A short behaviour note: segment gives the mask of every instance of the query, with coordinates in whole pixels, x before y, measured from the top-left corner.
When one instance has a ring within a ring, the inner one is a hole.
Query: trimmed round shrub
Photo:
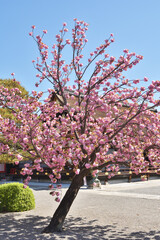
[[[32,191],[29,187],[25,188],[24,188],[22,183],[6,183],[8,184],[4,184],[0,185],[0,212],[20,212],[30,210],[34,208],[35,208],[35,199]]]

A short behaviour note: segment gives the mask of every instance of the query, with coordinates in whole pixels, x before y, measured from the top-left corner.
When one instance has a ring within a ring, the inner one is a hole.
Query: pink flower
[[[147,82],[148,80],[148,78],[146,77],[144,77],[144,81]]]
[[[60,198],[58,196],[55,200],[56,202],[60,202]]]
[[[19,164],[19,161],[16,161],[14,162],[16,166],[17,165]]]
[[[72,42],[68,39],[66,39],[66,43],[69,44]]]
[[[23,158],[20,154],[17,154],[16,157],[20,162]]]
[[[109,56],[109,54],[105,54],[105,58],[108,58]]]
[[[53,189],[54,187],[51,183],[49,186],[49,189]]]
[[[143,56],[141,55],[137,55],[136,57],[141,60],[143,59]]]
[[[56,177],[58,179],[62,178],[61,177],[61,174],[59,172]]]
[[[29,35],[32,36],[33,34],[33,32],[29,32]]]
[[[144,91],[145,89],[145,87],[141,87],[141,91]]]
[[[28,138],[23,138],[23,142],[25,143],[28,143]]]
[[[14,74],[16,73],[11,73],[12,76],[16,75]]]
[[[54,177],[54,175],[50,174],[49,177],[51,179],[55,178]]]
[[[133,80],[134,85],[135,84],[139,83],[139,82],[138,78],[137,80]]]
[[[56,196],[60,196],[60,192],[55,192]]]
[[[78,175],[80,171],[80,169],[76,169],[75,174]]]
[[[91,168],[91,165],[88,163],[86,163],[85,166],[87,169]]]
[[[47,30],[43,30],[43,33],[46,34],[47,34]]]
[[[53,191],[49,193],[51,194],[49,195],[55,196],[55,191]]]
[[[32,29],[35,29],[35,25],[32,25]]]
[[[56,177],[55,179],[54,177],[52,180],[52,183],[56,183],[57,181]]]
[[[128,53],[130,51],[128,49],[124,49],[123,51],[124,53]]]

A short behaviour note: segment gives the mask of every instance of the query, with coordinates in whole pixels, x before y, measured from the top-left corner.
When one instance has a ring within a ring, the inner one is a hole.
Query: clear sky
[[[118,57],[122,52],[126,48],[133,52],[144,56],[144,60],[139,63],[135,68],[129,71],[127,77],[134,78],[142,78],[146,75],[150,81],[155,80],[160,80],[160,0],[109,0],[81,0],[79,1],[73,0],[0,0],[0,29],[1,33],[0,40],[0,78],[5,79],[10,78],[13,71],[17,80],[28,90],[36,89],[34,85],[36,81],[36,71],[33,67],[32,62],[38,55],[38,51],[35,43],[32,38],[28,35],[31,29],[31,25],[36,25],[36,30],[39,34],[43,29],[47,29],[46,42],[51,46],[55,41],[55,36],[61,27],[63,22],[67,22],[70,31],[73,25],[73,17],[79,20],[83,20],[90,24],[87,36],[88,40],[88,47],[85,49],[88,54],[104,41],[108,37],[110,33],[114,33],[115,41],[111,46],[109,50],[111,55]],[[40,90],[51,87],[48,83],[42,85]]]

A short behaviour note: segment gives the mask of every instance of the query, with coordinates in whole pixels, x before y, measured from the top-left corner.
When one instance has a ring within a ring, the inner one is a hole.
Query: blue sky
[[[36,78],[36,71],[33,67],[32,62],[38,55],[38,51],[35,43],[32,38],[28,35],[31,29],[31,25],[36,25],[36,32],[39,33],[44,29],[48,29],[48,33],[45,38],[50,47],[55,41],[55,36],[61,27],[63,22],[67,22],[70,31],[73,25],[73,18],[86,21],[89,25],[87,37],[89,41],[86,50],[86,54],[92,51],[106,39],[110,33],[114,33],[115,41],[111,46],[109,50],[110,54],[118,57],[122,52],[126,48],[144,56],[144,60],[139,63],[135,68],[129,71],[126,75],[132,79],[142,78],[147,75],[149,81],[156,80],[160,80],[160,0],[111,0],[83,0],[79,1],[71,0],[10,0],[0,0],[0,7],[1,11],[0,18],[0,29],[1,33],[0,42],[1,49],[0,54],[0,78],[5,79],[10,78],[13,71],[17,80],[28,90],[37,89],[35,86]],[[44,90],[51,87],[46,81],[39,90]]]

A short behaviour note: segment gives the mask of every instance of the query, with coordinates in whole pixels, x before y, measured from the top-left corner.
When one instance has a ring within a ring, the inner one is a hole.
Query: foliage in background
[[[13,89],[17,88],[21,91],[18,93],[16,93],[20,96],[25,99],[28,97],[28,93],[26,89],[20,85],[21,84],[17,81],[12,79],[0,79],[0,87],[1,87],[7,88],[9,90],[9,94],[10,96],[6,97],[6,101],[9,101],[11,95],[12,95]],[[8,107],[0,107],[0,115],[5,119],[11,119],[16,121],[16,117],[13,114],[13,109]],[[0,158],[0,163],[13,163],[18,160],[14,157],[6,153],[1,153]],[[3,137],[3,135],[0,135],[0,143],[7,144],[8,144],[13,147],[13,142],[8,140]],[[22,154],[22,151],[21,152]]]

